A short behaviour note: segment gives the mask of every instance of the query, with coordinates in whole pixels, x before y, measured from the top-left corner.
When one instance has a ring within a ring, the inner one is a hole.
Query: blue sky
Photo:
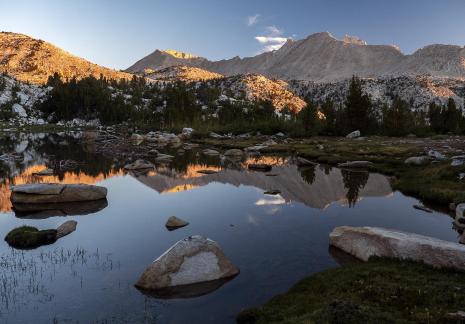
[[[0,30],[22,33],[48,41],[70,52],[99,64],[119,69],[126,68],[139,59],[156,49],[175,49],[215,59],[229,58],[238,55],[242,57],[254,55],[264,50],[276,47],[287,37],[298,39],[319,31],[328,31],[340,39],[346,34],[359,36],[370,44],[396,44],[407,54],[429,43],[439,43],[465,45],[465,0],[402,0],[380,1],[372,0],[309,0],[305,1],[289,0],[246,1],[194,0],[187,1],[173,0],[126,0],[77,0],[73,1],[61,0],[0,0]]]

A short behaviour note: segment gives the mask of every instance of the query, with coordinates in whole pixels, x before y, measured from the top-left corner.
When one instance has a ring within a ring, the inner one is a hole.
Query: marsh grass
[[[63,276],[68,280],[74,280],[82,289],[85,282],[84,272],[89,270],[105,272],[120,268],[119,263],[115,263],[111,258],[111,254],[102,254],[97,250],[92,253],[81,247],[77,247],[74,249],[57,248],[37,253],[12,249],[7,252],[0,255],[0,320],[3,313],[19,312],[39,304],[52,301],[55,297],[50,288],[55,284],[59,284],[55,279],[63,280]]]

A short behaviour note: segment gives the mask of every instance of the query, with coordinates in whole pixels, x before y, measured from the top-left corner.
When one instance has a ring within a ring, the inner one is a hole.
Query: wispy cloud
[[[247,21],[246,21],[248,26],[252,26],[256,24],[258,21],[260,17],[260,14],[254,14],[256,15],[249,16],[247,17]]]
[[[266,26],[265,29],[268,35],[271,36],[281,36],[284,32],[283,30],[275,26]]]

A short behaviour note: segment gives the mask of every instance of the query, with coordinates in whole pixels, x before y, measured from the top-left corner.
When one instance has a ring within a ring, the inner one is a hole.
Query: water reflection
[[[302,168],[289,164],[287,157],[277,156],[263,156],[249,157],[244,160],[205,156],[197,150],[191,150],[175,157],[172,163],[159,165],[156,170],[145,173],[129,173],[139,181],[160,193],[175,193],[199,188],[213,182],[225,183],[237,186],[252,186],[265,190],[281,190],[280,198],[287,202],[301,202],[310,207],[322,209],[334,202],[340,202],[352,208],[361,197],[388,196],[392,191],[388,181],[383,175],[337,169],[322,165]],[[124,174],[122,168],[115,165],[114,161],[94,153],[95,149],[86,140],[84,145],[77,145],[77,139],[69,136],[61,138],[56,135],[25,137],[19,137],[0,141],[4,151],[13,150],[9,156],[16,155],[15,159],[5,161],[2,166],[3,176],[0,186],[0,212],[12,211],[9,186],[27,183],[50,182],[77,183],[93,184],[102,180]],[[105,207],[103,203],[95,206],[86,206],[81,210],[75,206],[63,206],[63,208],[52,208],[48,206],[40,210],[35,206],[18,206],[14,209],[20,217],[43,217],[45,212],[51,216],[85,214],[98,211]],[[253,163],[273,164],[273,171],[267,174],[248,171],[247,166]],[[33,175],[51,167],[54,168],[55,175],[50,176],[39,176]],[[72,170],[64,171],[59,168],[63,161],[74,161]],[[216,174],[200,174],[200,170],[216,171]],[[13,140],[20,141],[16,145],[12,144]]]
[[[393,192],[387,178],[380,174],[356,173],[323,165],[301,168],[289,162],[290,158],[279,156],[253,156],[236,159],[202,155],[202,148],[187,150],[180,156],[175,149],[160,149],[161,153],[174,155],[173,163],[161,164],[147,174],[125,173],[122,169],[132,155],[103,156],[91,138],[84,141],[81,133],[59,134],[10,134],[2,136],[0,132],[0,238],[16,227],[26,224],[40,229],[55,228],[63,223],[62,215],[79,223],[78,230],[53,244],[25,252],[13,252],[4,241],[0,240],[0,322],[103,322],[222,323],[233,322],[236,314],[243,308],[261,304],[275,295],[285,291],[302,278],[345,262],[347,257],[328,250],[328,234],[334,227],[342,225],[390,227],[457,242],[457,234],[451,227],[451,218],[437,212],[426,214],[411,207],[419,201]],[[202,234],[216,240],[231,259],[241,270],[241,275],[224,285],[195,287],[187,292],[172,291],[166,296],[147,296],[134,287],[135,282],[147,265],[179,239],[196,234]],[[9,185],[31,182],[97,183],[108,188],[108,200],[89,205],[37,206],[10,206]],[[165,226],[166,218],[175,215],[190,221],[190,225],[170,233]],[[269,173],[248,171],[246,166],[251,163],[266,163],[274,165]],[[53,169],[53,176],[36,177],[32,174],[48,168]],[[158,299],[168,296],[190,297],[186,299]],[[200,170],[215,170],[216,174],[200,174]],[[267,195],[263,192],[277,190],[279,194]],[[136,156],[153,162],[152,156]]]
[[[47,204],[47,203],[34,204],[28,203],[19,203],[13,204],[13,209],[16,217],[26,219],[43,219],[51,217],[63,216],[86,215],[96,213],[102,210],[108,206],[107,198],[98,200],[80,202],[60,203]]]
[[[238,170],[224,169],[215,174],[199,175],[192,177],[186,177],[186,174],[191,174],[207,166],[201,165],[188,165],[185,172],[180,174],[176,172],[171,173],[167,172],[144,176],[138,176],[136,179],[146,185],[160,193],[177,192],[181,190],[189,190],[201,187],[215,182],[229,184],[236,186],[252,186],[264,190],[262,191],[280,189],[280,198],[285,202],[300,202],[310,207],[323,209],[335,202],[347,203],[352,206],[362,197],[388,196],[393,192],[387,178],[380,174],[358,173],[353,173],[335,168],[329,170],[324,167],[316,167],[300,169],[295,165],[281,164],[273,167],[272,173],[276,176],[271,177],[264,173],[245,170]],[[260,204],[276,204],[276,199],[260,202]]]

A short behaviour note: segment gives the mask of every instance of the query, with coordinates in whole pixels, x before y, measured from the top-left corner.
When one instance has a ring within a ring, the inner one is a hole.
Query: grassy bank
[[[444,269],[438,270],[419,263],[377,258],[372,258],[369,262],[352,264],[318,273],[307,278],[298,283],[286,293],[273,298],[263,306],[242,311],[237,318],[238,323],[395,323],[444,323],[459,322],[453,320],[449,314],[464,309],[465,291],[465,272]]]
[[[296,140],[286,143],[271,146],[261,152],[295,154],[320,163],[332,165],[347,161],[364,160],[374,162],[371,171],[378,172],[391,176],[393,188],[431,203],[445,205],[453,202],[457,203],[465,202],[465,182],[458,179],[460,173],[465,172],[465,166],[450,166],[450,160],[421,166],[405,165],[404,160],[412,156],[424,155],[425,149],[441,149],[446,145],[451,146],[449,155],[459,155],[461,150],[465,149],[465,138],[449,137],[416,139],[380,137],[371,137],[360,140],[349,140],[344,138],[330,137],[315,137],[315,138]],[[263,142],[263,140],[254,138],[243,140],[222,140],[206,138],[196,140],[202,144],[225,148],[243,148]]]

